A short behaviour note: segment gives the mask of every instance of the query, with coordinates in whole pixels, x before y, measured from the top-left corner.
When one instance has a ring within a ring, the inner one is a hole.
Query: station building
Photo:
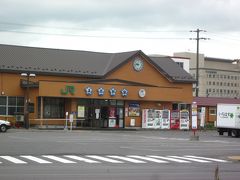
[[[14,124],[23,120],[24,113],[29,112],[29,122],[30,126],[34,126],[39,125],[43,126],[47,125],[64,126],[66,115],[72,115],[74,122],[74,126],[78,127],[97,128],[115,128],[142,127],[142,109],[164,109],[175,110],[183,108],[189,108],[193,101],[192,90],[192,84],[195,82],[191,75],[181,68],[170,57],[149,57],[140,50],[127,52],[115,53],[104,53],[73,50],[54,49],[6,45],[0,45],[0,118],[10,120]]]

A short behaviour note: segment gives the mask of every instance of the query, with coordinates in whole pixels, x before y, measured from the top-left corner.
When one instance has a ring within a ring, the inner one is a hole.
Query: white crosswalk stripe
[[[35,156],[29,155],[11,156],[5,155],[7,156],[0,156],[0,160],[3,159],[0,163],[1,165],[7,162],[7,161],[11,163],[18,164],[26,164],[30,163],[47,164],[59,163],[70,164],[74,164],[82,162],[85,163],[94,163],[98,164],[105,163],[117,163],[115,164],[128,163],[140,164],[149,163],[174,163],[172,162],[179,163],[209,163],[218,162],[222,163],[231,162],[226,160],[197,156],[190,155],[176,156],[170,156],[148,155],[125,155],[121,156],[117,155],[106,155],[102,156],[98,155],[87,155],[83,156],[79,155],[55,155],[57,156],[51,155],[47,155]]]
[[[139,156],[133,155],[131,155],[127,157],[130,157],[140,159],[149,161],[159,163],[169,163],[167,161],[159,160],[160,159],[156,159],[149,157]]]
[[[43,157],[51,159],[59,162],[68,164],[75,163],[77,162],[71,161],[66,159],[51,155],[43,155]]]
[[[122,163],[124,162],[112,159],[105,157],[98,156],[94,155],[89,155],[85,157],[88,157],[100,160],[112,163]]]
[[[65,155],[64,157],[70,158],[75,160],[82,161],[88,163],[101,163],[99,161],[95,161],[90,159],[85,158],[73,155]]]
[[[181,163],[190,163],[192,162],[184,160],[172,158],[170,157],[157,156],[151,155],[147,155],[150,157],[154,158],[161,159],[165,160],[170,161]]]
[[[188,157],[172,156],[167,156],[170,157],[180,159],[182,159],[196,162],[205,163],[210,163],[210,161],[203,160],[199,159],[196,159]]]
[[[131,158],[127,157],[119,156],[106,156],[108,157],[122,160],[134,163],[145,163],[147,162],[143,161]]]
[[[194,158],[207,160],[217,162],[227,162],[229,161],[219,159],[211,158],[202,157],[198,156],[194,156],[186,155],[188,156],[184,156],[187,157]]]
[[[27,162],[21,160],[11,156],[0,156],[2,158],[9,161],[14,163],[17,164],[27,164]]]
[[[41,164],[51,164],[52,162],[44,160],[45,159],[41,159],[37,157],[31,156],[22,155],[21,157],[28,159]]]

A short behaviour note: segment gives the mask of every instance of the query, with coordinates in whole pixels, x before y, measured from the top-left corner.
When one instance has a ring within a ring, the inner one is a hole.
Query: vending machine
[[[142,112],[142,128],[154,128],[155,124],[155,110],[153,109],[143,109]]]
[[[180,129],[183,130],[189,130],[189,111],[187,110],[181,110],[180,113]]]
[[[162,114],[162,121],[161,128],[164,129],[170,129],[170,110],[161,110]]]
[[[170,128],[173,129],[179,129],[180,123],[180,112],[177,110],[175,110],[171,112],[171,113]]]
[[[162,124],[162,111],[160,110],[155,110],[155,121],[154,128],[156,129],[160,129]]]

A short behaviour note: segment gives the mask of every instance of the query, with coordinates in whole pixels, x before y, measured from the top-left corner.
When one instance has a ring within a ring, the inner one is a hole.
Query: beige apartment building
[[[240,98],[240,60],[223,59],[219,58],[205,57],[204,54],[199,54],[199,88],[198,97],[212,97],[235,98]],[[189,68],[190,66],[190,74],[196,78],[196,53],[182,52],[174,53],[174,57],[182,57],[190,59]],[[193,95],[197,94],[196,93],[196,87],[193,88]]]

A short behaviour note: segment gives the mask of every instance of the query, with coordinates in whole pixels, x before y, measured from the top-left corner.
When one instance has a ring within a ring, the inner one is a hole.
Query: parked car
[[[6,132],[10,127],[11,129],[11,125],[9,121],[1,120],[0,121],[0,132]]]

